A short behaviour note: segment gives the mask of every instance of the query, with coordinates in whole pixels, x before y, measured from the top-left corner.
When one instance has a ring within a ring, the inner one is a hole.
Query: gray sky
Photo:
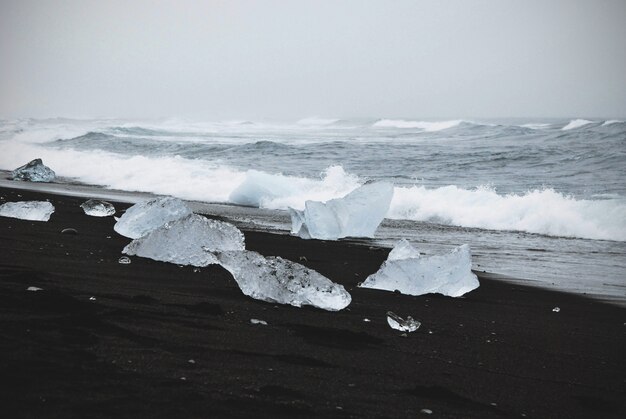
[[[626,0],[482,1],[360,1],[146,1],[88,0],[66,1],[0,0],[0,117],[145,117],[176,116],[202,119],[323,116],[420,117],[424,118],[495,117],[626,117]]]

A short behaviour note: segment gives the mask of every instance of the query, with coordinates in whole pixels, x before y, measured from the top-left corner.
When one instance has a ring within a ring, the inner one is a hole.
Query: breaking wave
[[[593,124],[593,121],[582,119],[574,119],[576,120],[571,120],[568,124],[563,127],[562,130],[565,131],[579,128],[589,124]]]
[[[458,126],[465,121],[461,120],[439,121],[432,122],[426,121],[412,121],[402,120],[382,119],[376,122],[371,126],[381,128],[394,128],[419,129],[428,132],[442,131],[443,130]]]

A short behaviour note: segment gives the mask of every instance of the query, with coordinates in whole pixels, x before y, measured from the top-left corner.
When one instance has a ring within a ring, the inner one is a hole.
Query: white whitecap
[[[576,129],[589,124],[593,123],[593,121],[582,119],[574,119],[576,120],[572,120],[566,125],[561,129],[565,131],[568,130]]]

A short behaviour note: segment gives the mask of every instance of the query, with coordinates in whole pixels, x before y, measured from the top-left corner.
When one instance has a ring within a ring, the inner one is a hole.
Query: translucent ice
[[[394,257],[388,258],[377,272],[369,276],[360,286],[366,288],[372,288],[392,291],[399,290],[402,294],[421,295],[429,293],[438,293],[449,296],[458,297],[478,287],[479,283],[475,274],[471,270],[471,257],[469,245],[463,245],[446,254],[428,257],[418,256],[411,256],[409,253],[418,254],[416,250],[409,251],[407,247],[408,243],[400,242],[389,255]],[[394,259],[399,256],[403,258]]]
[[[234,226],[225,222],[209,219],[200,215],[192,214],[181,219],[170,222],[133,241],[123,249],[123,253],[129,255],[135,255],[165,262],[202,267],[212,264],[217,263],[217,259],[212,252],[241,250],[245,248],[243,234]]]
[[[289,209],[292,222],[292,233],[306,239],[310,238],[331,240],[346,237],[372,237],[388,211],[393,195],[393,185],[383,182],[366,184],[356,189],[344,197],[327,201],[326,203],[315,201],[306,201],[304,211]]]
[[[54,180],[56,175],[54,171],[48,167],[44,165],[41,159],[37,158],[11,172],[11,179],[16,180],[36,182],[50,182]]]
[[[171,197],[162,197],[138,203],[127,209],[114,226],[114,230],[123,236],[135,239],[143,236],[149,232],[163,225],[168,222],[182,218],[192,213],[188,206],[182,200]]]
[[[389,261],[406,259],[411,258],[419,258],[420,254],[406,239],[402,239],[396,244],[389,254],[387,260]]]
[[[99,217],[104,217],[109,216],[115,214],[115,209],[113,205],[108,202],[99,200],[89,199],[89,200],[80,205],[86,215],[94,216]]]
[[[0,205],[0,216],[15,218],[34,221],[48,221],[55,208],[50,202],[44,201],[21,201],[17,202],[10,202]]]
[[[412,332],[418,329],[421,325],[420,321],[415,320],[410,316],[404,319],[389,310],[387,313],[387,321],[390,327],[396,330],[404,332]]]
[[[248,251],[237,251],[217,253],[220,264],[232,274],[244,294],[256,299],[284,304],[289,304],[297,307],[308,305],[331,311],[338,311],[349,305],[351,301],[351,296],[342,285],[336,284],[317,272],[297,263],[277,257],[265,257],[256,252]]]

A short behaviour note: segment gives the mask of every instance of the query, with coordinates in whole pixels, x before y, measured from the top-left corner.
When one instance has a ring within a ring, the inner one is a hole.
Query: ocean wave
[[[85,151],[44,147],[34,144],[9,142],[4,144],[0,159],[0,168],[10,170],[38,156],[60,176],[77,179],[82,182],[121,190],[149,192],[175,196],[185,199],[212,202],[229,202],[272,209],[303,208],[306,200],[324,201],[343,196],[362,184],[364,180],[347,172],[340,166],[331,166],[317,177],[302,177],[252,170],[242,170],[214,161],[176,156],[130,156],[98,150]],[[578,199],[550,189],[533,190],[523,194],[499,194],[491,188],[465,189],[454,185],[428,189],[424,186],[396,187],[388,218],[443,223],[457,226],[499,230],[515,230],[546,235],[626,241],[626,202],[625,198]],[[273,143],[262,143],[262,147],[275,147]]]
[[[573,120],[572,120],[566,125],[561,130],[566,131],[579,128],[592,123],[594,122],[589,120],[583,119],[575,119]]]
[[[298,125],[311,126],[325,126],[335,124],[340,121],[339,119],[327,118],[312,117],[308,117],[306,118],[300,119],[297,123]]]
[[[465,121],[461,120],[437,121],[432,122],[426,121],[410,121],[404,120],[382,119],[375,122],[372,126],[378,128],[390,128],[413,129],[420,129],[427,132],[433,132],[440,131],[458,126]]]
[[[396,188],[389,218],[422,221],[495,230],[513,230],[546,235],[608,240],[626,241],[626,200],[621,199],[584,200],[565,195],[549,188],[530,191],[524,194],[514,194],[500,195],[493,188],[481,187],[474,190],[460,188],[452,185],[433,189],[421,187]]]

